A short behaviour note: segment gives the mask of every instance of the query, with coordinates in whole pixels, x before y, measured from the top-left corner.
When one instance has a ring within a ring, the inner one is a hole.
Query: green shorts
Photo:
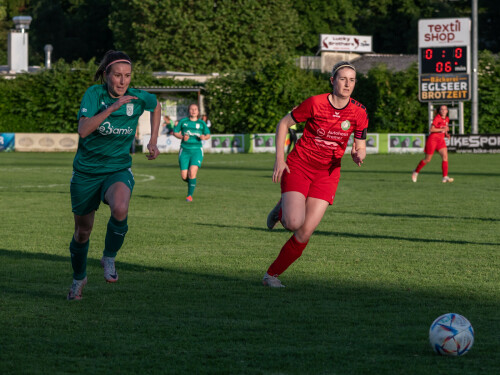
[[[190,149],[182,148],[181,146],[179,153],[179,157],[178,157],[180,169],[183,170],[188,170],[190,166],[194,166],[201,167],[203,159],[203,148]]]
[[[72,212],[81,216],[85,215],[99,208],[101,202],[108,204],[105,200],[105,194],[110,186],[117,182],[122,182],[129,187],[131,194],[135,183],[131,168],[109,174],[97,175],[85,174],[74,170],[72,176],[70,186],[72,208]]]

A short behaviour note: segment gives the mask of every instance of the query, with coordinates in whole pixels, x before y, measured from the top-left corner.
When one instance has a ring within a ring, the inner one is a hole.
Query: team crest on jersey
[[[134,108],[134,104],[132,103],[127,103],[126,108],[126,112],[127,116],[132,116],[133,114]]]
[[[200,124],[198,123],[196,123],[196,129],[199,129],[200,128]]]
[[[346,120],[341,123],[341,127],[343,130],[347,130],[349,129],[351,125],[349,121],[350,120]]]

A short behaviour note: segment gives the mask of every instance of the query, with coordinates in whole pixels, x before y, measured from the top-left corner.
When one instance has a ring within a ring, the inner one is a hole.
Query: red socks
[[[421,170],[427,163],[425,160],[421,160],[418,165],[416,169],[415,170],[416,173],[419,173]]]
[[[267,272],[269,275],[273,276],[282,274],[294,261],[300,257],[308,242],[304,243],[299,243],[293,234],[292,236],[285,244],[282,248],[279,255],[269,268]]]
[[[443,161],[442,164],[442,173],[443,177],[446,177],[448,174],[448,161]]]

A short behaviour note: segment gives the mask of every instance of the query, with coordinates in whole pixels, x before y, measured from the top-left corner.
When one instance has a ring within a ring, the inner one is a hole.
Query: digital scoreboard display
[[[434,47],[420,48],[420,70],[421,74],[444,74],[449,73],[453,74],[460,73],[468,73],[467,46],[460,46],[458,47]]]

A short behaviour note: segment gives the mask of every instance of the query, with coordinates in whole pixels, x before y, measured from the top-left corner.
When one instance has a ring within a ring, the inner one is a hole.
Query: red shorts
[[[281,193],[295,191],[303,194],[306,198],[311,197],[321,199],[326,201],[332,206],[340,177],[340,166],[336,167],[332,170],[325,170],[311,169],[310,167],[299,162],[295,162],[287,160],[287,164],[290,170],[290,174],[285,170],[282,177],[281,184]]]
[[[427,139],[426,141],[425,148],[424,150],[425,154],[431,155],[435,153],[434,152],[447,147],[446,146],[446,145],[444,137],[442,137],[430,135]]]

